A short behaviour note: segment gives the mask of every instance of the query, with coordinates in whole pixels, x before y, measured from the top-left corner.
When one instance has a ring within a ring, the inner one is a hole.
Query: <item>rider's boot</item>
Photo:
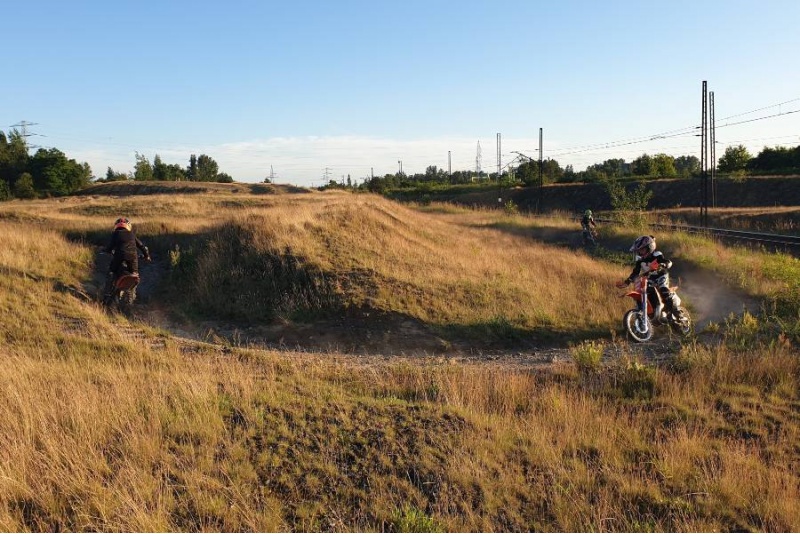
[[[655,307],[653,315],[654,319],[659,322],[662,320],[662,315],[664,307],[662,303],[658,302]]]
[[[667,316],[671,316],[674,313],[679,310],[680,304],[681,302],[679,297],[673,292],[665,299],[665,304],[666,312]]]

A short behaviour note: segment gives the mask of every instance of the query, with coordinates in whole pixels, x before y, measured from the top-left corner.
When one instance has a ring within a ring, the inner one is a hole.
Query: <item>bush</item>
[[[571,349],[571,355],[573,360],[576,364],[579,373],[584,374],[596,373],[599,369],[603,354],[603,344],[589,341],[576,346]]]
[[[647,222],[645,211],[649,202],[653,195],[652,191],[648,190],[644,182],[639,182],[638,186],[633,191],[628,191],[624,184],[616,180],[605,180],[604,184],[611,200],[611,204],[614,212],[615,217],[622,225],[638,227],[644,226]]]
[[[392,520],[395,532],[441,532],[442,530],[435,520],[413,506],[405,506],[402,510],[398,509],[393,513]]]
[[[504,212],[508,215],[516,215],[519,213],[519,209],[517,205],[515,204],[513,200],[508,200],[504,205]]]
[[[14,187],[14,194],[17,198],[26,199],[31,199],[37,197],[32,177],[29,173],[23,173],[17,180]]]

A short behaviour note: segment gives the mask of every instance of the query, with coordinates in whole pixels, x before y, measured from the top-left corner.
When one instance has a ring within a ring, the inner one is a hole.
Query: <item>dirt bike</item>
[[[599,236],[597,230],[593,228],[584,227],[582,231],[582,239],[583,245],[588,245],[597,246]]]
[[[669,325],[673,331],[684,337],[689,336],[692,331],[692,323],[691,318],[687,310],[681,306],[681,300],[675,293],[676,287],[670,287],[672,294],[673,306],[669,312],[665,311],[661,297],[654,285],[650,283],[648,276],[652,271],[642,274],[635,279],[633,290],[621,296],[633,298],[637,307],[627,311],[623,317],[623,326],[629,336],[637,342],[646,342],[652,339],[655,325]],[[657,266],[653,266],[653,270],[657,270]]]
[[[137,288],[140,282],[140,277],[139,273],[132,273],[126,261],[121,264],[117,277],[112,273],[107,274],[113,279],[108,283],[112,286],[110,291],[105,294],[103,298],[103,305],[110,309],[116,309],[127,315],[131,312],[135,301]],[[139,255],[139,260],[149,261],[143,255]]]

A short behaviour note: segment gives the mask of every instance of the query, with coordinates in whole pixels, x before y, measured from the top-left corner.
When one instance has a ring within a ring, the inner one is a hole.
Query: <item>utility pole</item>
[[[402,164],[402,160],[398,160],[399,168],[399,175],[402,176],[403,174]]]
[[[715,123],[714,100],[714,93],[712,90],[709,94],[710,117],[710,158],[711,180],[711,204],[713,208],[717,208],[717,191],[716,168],[715,143]]]
[[[497,133],[497,178],[498,182],[500,181],[501,165],[501,133]]]
[[[16,124],[9,127],[12,128],[18,128],[21,136],[25,144],[26,152],[28,148],[27,139],[26,138],[37,134],[29,133],[28,131],[28,127],[37,125],[39,123],[32,123],[24,120]]]
[[[543,128],[539,128],[539,193],[537,203],[537,214],[543,202]]]
[[[324,181],[324,185],[328,184],[330,180],[331,168],[325,167],[324,170],[324,176],[323,174]]]
[[[707,132],[708,128],[707,105],[707,81],[702,81],[702,106],[701,129],[701,202],[700,210],[701,218],[701,225],[707,227],[708,217],[708,141]]]
[[[451,181],[452,181],[451,159],[451,151],[448,151],[448,180]]]
[[[478,180],[480,180],[481,169],[482,159],[480,143],[478,140],[477,144],[476,157],[476,172]]]

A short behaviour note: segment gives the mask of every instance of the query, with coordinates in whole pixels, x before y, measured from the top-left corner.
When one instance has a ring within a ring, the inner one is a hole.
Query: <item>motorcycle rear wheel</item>
[[[650,320],[646,316],[642,317],[642,313],[637,309],[631,309],[623,316],[623,326],[628,336],[635,341],[640,343],[650,341],[653,336],[653,326]]]
[[[136,286],[123,292],[119,300],[119,310],[125,315],[130,315],[132,311],[134,302],[136,297]]]
[[[688,312],[685,308],[679,306],[674,311],[671,318],[670,325],[674,332],[684,337],[688,337],[693,332],[693,326],[691,318]]]

